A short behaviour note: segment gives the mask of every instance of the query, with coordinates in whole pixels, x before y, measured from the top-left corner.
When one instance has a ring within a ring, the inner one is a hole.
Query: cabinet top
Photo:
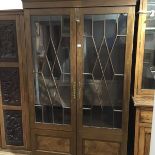
[[[154,103],[154,97],[152,96],[140,96],[136,97],[133,97],[134,105],[137,107],[153,107]]]
[[[96,1],[92,0],[22,0],[23,2],[23,7],[26,8],[44,8],[63,7],[61,8],[70,7],[85,7],[102,6],[135,6],[137,1],[138,0],[100,0]]]

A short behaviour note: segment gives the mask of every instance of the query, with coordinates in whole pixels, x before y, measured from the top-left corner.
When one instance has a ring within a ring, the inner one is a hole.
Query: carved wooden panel
[[[138,150],[138,155],[149,155],[150,147],[151,133],[151,128],[145,127],[140,127],[139,143]]]
[[[152,123],[152,111],[145,110],[141,110],[140,117],[140,122],[143,123]]]
[[[70,153],[70,141],[69,139],[61,138],[50,137],[46,136],[48,137],[44,136],[38,136],[36,141],[37,145],[37,149],[40,150],[48,151],[59,152],[66,153]]]
[[[8,105],[19,105],[21,104],[20,87],[19,70],[16,68],[0,68],[0,78],[1,84],[2,100],[3,104]]]
[[[16,27],[16,21],[0,21],[0,61],[17,61],[18,59],[18,55],[17,44]]]
[[[84,154],[87,155],[120,155],[120,144],[118,143],[105,142],[101,141],[95,141],[85,140],[84,145]]]
[[[146,133],[145,136],[145,145],[146,143],[145,148],[144,153],[145,151],[144,155],[149,155],[150,149],[151,135],[151,133]]]
[[[21,111],[9,110],[4,110],[4,121],[5,131],[6,143],[7,145],[11,145],[22,146],[23,144],[23,136],[22,121],[22,115]]]

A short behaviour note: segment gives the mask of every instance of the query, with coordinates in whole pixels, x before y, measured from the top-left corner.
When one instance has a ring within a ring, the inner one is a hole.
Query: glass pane
[[[117,33],[117,21],[118,20],[114,19],[118,17],[115,15],[114,14],[111,18],[110,16],[112,15],[109,15],[109,19],[108,17],[105,21],[106,22],[105,29],[105,37],[107,44],[108,49],[111,51],[115,41]]]
[[[38,105],[36,107],[35,105],[35,110],[36,118],[36,122],[42,122],[42,116],[43,118],[42,113],[42,106]],[[45,120],[45,122],[46,122],[46,121]]]
[[[70,16],[32,16],[31,20],[32,26],[33,53],[34,65],[34,73],[35,93],[36,101],[35,106],[36,118],[36,122],[48,123],[53,124],[71,124],[70,114],[71,115],[70,103],[71,95],[70,97],[71,92],[70,87],[71,87],[70,82],[71,77],[70,72]]]
[[[84,19],[84,28],[85,32],[84,37],[84,74],[83,72],[84,78],[84,87],[83,110],[83,124],[86,126],[102,127],[111,128],[122,128],[122,112],[123,92],[124,72],[124,68],[126,44],[126,38],[127,14],[111,14],[109,15],[86,15]],[[93,35],[88,35],[88,30],[90,25],[88,23],[88,18],[92,23]]]
[[[126,41],[126,37],[120,36],[118,37],[117,37],[114,47],[113,51],[111,53],[111,58],[113,63],[113,67],[115,71],[116,74],[122,74],[124,73],[125,57]],[[121,49],[123,50],[120,50]]]
[[[149,16],[148,14],[146,21],[145,39],[144,53],[143,66],[142,85],[142,89],[155,89],[155,85],[153,76],[152,71],[155,66],[155,48],[154,44],[155,38],[155,17]],[[149,11],[155,10],[155,1],[153,0],[148,0],[147,9]]]
[[[1,88],[2,98],[2,102],[4,105],[8,105],[19,106],[21,105],[20,86],[19,72],[17,68],[0,68],[0,74]]]
[[[151,28],[155,27],[155,18],[147,18],[146,22],[146,26],[147,28]]]
[[[97,15],[99,16],[95,16],[91,17],[93,18],[93,26],[92,24],[93,28],[93,38],[95,42],[95,45],[98,51],[100,49],[104,38],[104,21],[99,19],[101,18],[102,20],[102,16]],[[100,31],[97,30],[100,29]]]
[[[127,31],[127,14],[120,14],[118,20],[118,34],[121,35],[126,35]]]
[[[96,51],[94,45],[93,39],[91,37],[88,37],[84,38],[84,49],[88,51],[89,51],[89,55],[87,51],[85,54],[84,59],[85,66],[84,64],[84,72],[87,73],[91,74],[93,70],[95,63],[95,61],[97,57]],[[87,65],[88,64],[90,65]]]
[[[149,15],[148,13],[146,23],[146,27],[151,27],[151,28],[155,27],[155,17],[150,17],[150,13]],[[153,0],[148,0],[147,9],[147,11],[150,11],[155,10],[155,1]]]
[[[150,11],[155,9],[155,2],[153,3],[154,2],[149,2],[147,5],[147,10]]]
[[[18,57],[17,43],[16,28],[16,22],[14,21],[0,21],[0,61],[17,61]]]
[[[9,145],[23,146],[23,136],[22,121],[22,115],[21,111],[9,110],[4,110],[4,122],[5,130],[6,144]]]
[[[145,35],[145,45],[144,52],[143,69],[142,86],[143,89],[155,89],[155,84],[152,72],[151,72],[153,67],[155,66],[155,43],[154,45],[155,39],[155,30],[146,30]]]
[[[84,28],[84,35],[87,36],[92,36],[92,16],[88,16],[90,15],[84,17],[84,24],[87,26],[85,27]]]
[[[155,3],[155,0],[147,0],[149,4],[151,1],[151,3]]]

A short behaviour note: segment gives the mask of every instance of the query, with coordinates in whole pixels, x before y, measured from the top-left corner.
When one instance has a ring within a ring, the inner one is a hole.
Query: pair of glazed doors
[[[93,8],[65,8],[41,9],[25,9],[23,18],[25,23],[23,28],[25,32],[25,42],[25,54],[20,55],[25,60],[26,66],[24,73],[28,97],[27,102],[30,121],[30,144],[34,154],[41,155],[55,155],[59,154],[66,155],[127,155],[128,125],[129,104],[130,92],[130,83],[132,56],[132,49],[134,18],[134,9],[131,7],[95,7]]]

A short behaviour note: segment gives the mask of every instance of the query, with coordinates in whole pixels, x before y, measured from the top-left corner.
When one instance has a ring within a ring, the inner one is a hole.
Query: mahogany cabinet
[[[152,120],[152,115],[153,103],[155,87],[155,81],[153,73],[154,73],[155,67],[155,48],[154,44],[155,36],[154,30],[155,32],[155,18],[153,13],[152,10],[155,10],[155,1],[153,0],[141,0],[140,2],[139,21],[138,30],[137,47],[136,64],[135,81],[134,100],[136,108],[136,118],[135,139],[135,155],[149,155],[150,143],[151,132]]]
[[[73,1],[23,0],[24,12],[17,25],[21,32],[18,33],[19,37],[18,44],[21,49],[21,55],[19,55],[20,62],[18,67],[21,67],[20,77],[21,81],[19,93],[23,93],[23,99],[22,106],[16,109],[22,113],[21,121],[23,136],[23,149],[32,151],[32,155],[127,155],[128,126],[131,73],[132,53],[132,47],[134,28],[135,6],[137,1],[133,0],[128,1],[122,0],[113,1],[101,0],[96,2],[91,0],[85,1]],[[1,110],[3,115],[3,101]],[[17,107],[11,105],[9,109]],[[3,118],[1,123],[6,124]],[[2,125],[2,134],[4,130]]]

